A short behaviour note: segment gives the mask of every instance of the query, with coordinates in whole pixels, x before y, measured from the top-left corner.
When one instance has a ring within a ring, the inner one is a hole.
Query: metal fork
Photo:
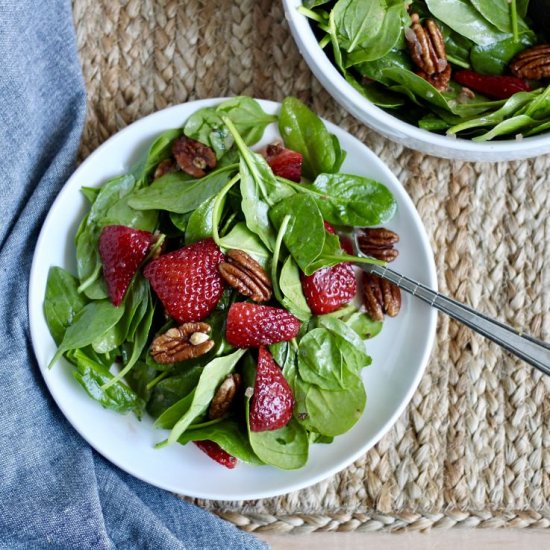
[[[392,270],[385,266],[369,264],[357,264],[362,270],[376,275],[391,282],[400,288],[432,306],[491,340],[509,352],[515,355],[544,373],[550,376],[550,344],[534,338],[505,324],[491,318],[457,301],[440,294],[426,286]],[[356,254],[364,256],[360,251],[356,240],[358,235],[354,235],[354,246]]]

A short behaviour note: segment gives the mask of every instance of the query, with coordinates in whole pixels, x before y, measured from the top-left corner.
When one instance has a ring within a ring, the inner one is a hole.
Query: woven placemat
[[[435,254],[441,291],[544,339],[550,339],[550,155],[523,162],[479,164],[441,160],[406,149],[380,137],[346,114],[319,85],[301,58],[289,32],[280,2],[269,0],[134,0],[115,2],[107,0],[74,0],[74,14],[88,97],[88,117],[81,150],[82,159],[109,136],[139,118],[164,107],[192,99],[243,94],[280,101],[290,93],[309,103],[317,112],[353,133],[380,155],[407,188],[428,231]],[[437,342],[427,371],[405,413],[378,445],[340,474],[310,488],[277,498],[243,502],[195,501],[248,531],[305,532],[328,530],[364,531],[481,526],[550,527],[550,380],[443,316],[438,323]]]

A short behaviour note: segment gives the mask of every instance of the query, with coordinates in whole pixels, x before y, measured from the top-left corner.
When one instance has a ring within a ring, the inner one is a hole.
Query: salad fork
[[[403,290],[409,293],[494,342],[503,348],[544,373],[550,376],[550,344],[532,337],[503,323],[489,317],[460,302],[445,296],[422,284],[385,266],[370,264],[355,264],[365,271],[387,280]],[[355,252],[358,256],[367,257],[360,250],[357,241],[357,232],[354,232],[353,245]]]

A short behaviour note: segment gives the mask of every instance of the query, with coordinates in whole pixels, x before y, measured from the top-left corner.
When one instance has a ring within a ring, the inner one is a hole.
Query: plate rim
[[[39,322],[35,313],[33,301],[39,269],[37,257],[46,235],[46,230],[53,218],[56,206],[66,191],[74,185],[73,181],[78,179],[81,170],[93,163],[98,155],[118,140],[134,133],[140,125],[145,126],[152,119],[163,116],[172,111],[177,112],[185,106],[193,105],[195,110],[221,102],[232,97],[216,97],[185,102],[152,113],[135,121],[111,136],[91,153],[74,171],[61,188],[51,205],[42,225],[33,255],[30,273],[27,304],[29,315],[29,323],[32,346],[41,374],[50,395],[67,421],[92,449],[120,469],[150,485],[174,492],[174,488],[165,483],[152,481],[120,461],[107,450],[97,448],[83,431],[72,422],[71,417],[74,411],[68,411],[59,397],[52,379],[46,375],[48,371],[47,366],[38,360],[35,344],[38,340]],[[428,313],[427,336],[417,372],[405,395],[394,412],[377,432],[365,444],[359,444],[357,450],[335,465],[318,474],[309,476],[306,481],[292,482],[279,490],[255,490],[229,497],[225,494],[210,491],[194,492],[185,492],[185,496],[215,500],[252,500],[279,496],[311,486],[330,477],[346,468],[380,441],[383,436],[391,429],[410,402],[425,372],[435,342],[437,319],[437,311],[432,308]],[[342,132],[370,155],[369,162],[374,162],[394,184],[401,200],[407,203],[409,213],[413,218],[419,232],[421,242],[427,253],[428,262],[425,282],[437,291],[437,275],[433,251],[425,227],[411,198],[396,176],[374,151],[349,132],[324,118],[321,118],[331,132]],[[262,99],[256,99],[262,107],[268,106],[275,110],[280,108],[281,102]],[[170,128],[158,129],[158,134]],[[43,296],[40,301],[41,307],[43,303]],[[43,308],[39,309],[43,317]]]

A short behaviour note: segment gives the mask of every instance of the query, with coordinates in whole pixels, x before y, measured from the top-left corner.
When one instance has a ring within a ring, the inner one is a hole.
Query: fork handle
[[[370,265],[364,265],[360,266],[367,272],[372,273],[393,283],[400,288],[418,298],[479,333],[546,374],[550,376],[550,344],[534,338],[486,316],[467,306],[442,295],[423,285],[384,266]]]

